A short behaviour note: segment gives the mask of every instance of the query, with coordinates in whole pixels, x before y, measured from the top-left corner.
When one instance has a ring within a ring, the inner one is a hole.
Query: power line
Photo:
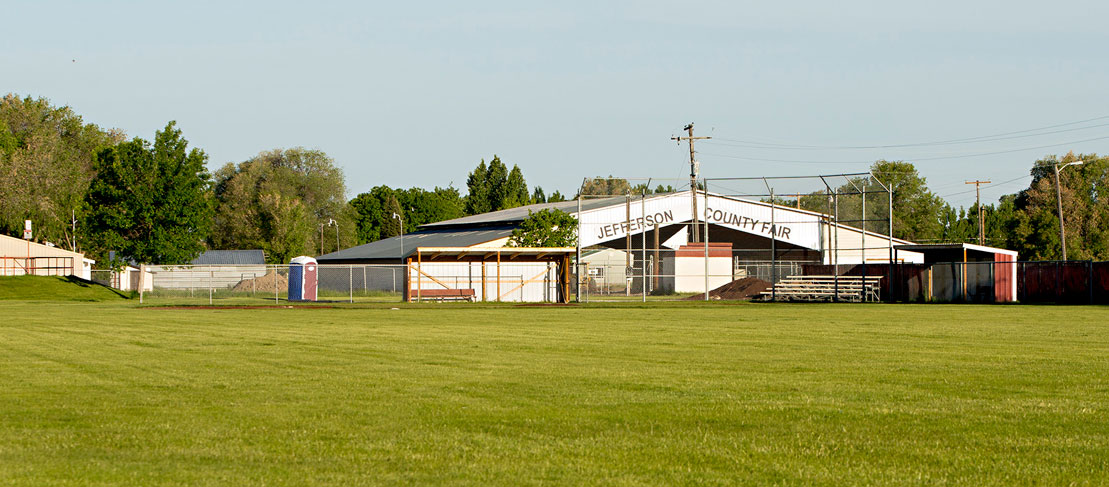
[[[842,146],[802,144],[783,144],[717,137],[717,140],[747,144],[753,144],[757,146],[738,146],[752,148],[809,150],[822,149],[826,150],[835,149],[872,149],[895,148],[986,142],[996,140],[1005,140],[1054,134],[1088,129],[1109,126],[1109,123],[1033,134],[1028,133],[1091,122],[1100,120],[1109,119],[1109,115],[1089,119],[1017,131],[981,136],[925,142],[877,145]],[[719,145],[729,145],[716,142],[712,143]]]
[[[998,183],[988,184],[981,185],[986,189],[996,188],[1014,182],[1027,178],[1032,177],[1029,175],[1022,175],[1022,176],[1009,180]],[[971,193],[975,192],[977,190],[969,190],[943,195],[941,195],[940,198],[947,198],[951,196],[954,196]]]
[[[919,158],[912,158],[910,162],[923,161],[955,159],[1012,153],[1016,152],[1062,146],[1100,140],[1109,139],[1109,135],[1073,141],[1008,150],[988,152],[972,153],[950,156],[929,157]],[[747,157],[721,154],[715,154],[702,152],[702,154],[720,157],[763,162],[774,162],[808,164],[870,164],[876,161],[829,161],[795,160],[760,158]]]

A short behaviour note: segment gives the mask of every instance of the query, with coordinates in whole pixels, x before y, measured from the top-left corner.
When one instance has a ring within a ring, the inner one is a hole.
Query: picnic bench
[[[435,300],[439,301],[454,300],[460,300],[473,301],[475,297],[475,293],[474,289],[422,289],[417,292],[412,290],[411,295],[415,301],[426,300]]]
[[[777,283],[774,289],[761,292],[762,298],[768,300],[773,299],[789,301],[834,301],[863,302],[880,300],[880,281],[883,276],[843,276],[816,275],[812,276],[788,276]]]

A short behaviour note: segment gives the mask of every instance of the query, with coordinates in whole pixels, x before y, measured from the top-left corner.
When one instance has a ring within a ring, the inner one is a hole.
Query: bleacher
[[[778,282],[775,289],[764,291],[760,293],[765,300],[775,299],[781,301],[835,301],[858,302],[880,301],[880,281],[883,276],[840,276],[820,275],[808,276],[796,275],[787,277]]]

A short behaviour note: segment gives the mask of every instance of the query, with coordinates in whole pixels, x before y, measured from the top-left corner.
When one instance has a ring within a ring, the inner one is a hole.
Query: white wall
[[[418,290],[441,289],[474,289],[475,301],[497,301],[499,296],[500,301],[523,302],[557,302],[558,283],[557,264],[542,262],[501,262],[500,269],[500,278],[498,287],[497,262],[422,262],[419,266],[420,274],[417,273],[417,263],[410,264],[409,272],[411,295],[414,300]],[[483,263],[485,268],[485,294],[483,297],[482,274]]]
[[[691,292],[704,293],[705,289],[706,262],[704,257],[690,257],[681,256],[670,259],[673,263],[674,269],[673,273],[674,291],[680,293]],[[708,257],[708,288],[711,290],[728,283],[732,281],[732,257]]]
[[[267,273],[266,265],[226,265],[224,266],[148,266],[149,270],[154,273],[154,284],[156,288],[173,289],[206,289],[210,286],[217,289],[233,287],[241,281],[261,277]]]

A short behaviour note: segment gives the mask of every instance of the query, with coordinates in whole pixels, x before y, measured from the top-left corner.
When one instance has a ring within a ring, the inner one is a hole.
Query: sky
[[[260,2],[5,2],[0,37],[0,91],[47,98],[56,105],[68,105],[89,122],[147,139],[173,119],[193,146],[206,151],[211,169],[275,148],[305,147],[324,150],[344,171],[350,197],[378,186],[464,188],[468,171],[497,155],[510,166],[519,165],[529,185],[573,195],[586,176],[651,177],[654,184],[688,185],[689,149],[670,139],[692,122],[697,135],[714,137],[696,145],[702,175],[709,178],[817,175],[864,171],[878,158],[913,162],[932,190],[957,206],[970,206],[976,195],[967,180],[991,180],[981,188],[985,203],[1027,187],[1029,169],[1037,158],[1070,152],[1109,154],[1109,28],[1109,1],[756,2],[716,1],[658,2],[286,2]],[[816,180],[774,182],[777,193],[824,189]],[[710,189],[726,193],[752,192],[747,181],[710,182]],[[952,143],[913,145],[997,135],[1005,136]]]

